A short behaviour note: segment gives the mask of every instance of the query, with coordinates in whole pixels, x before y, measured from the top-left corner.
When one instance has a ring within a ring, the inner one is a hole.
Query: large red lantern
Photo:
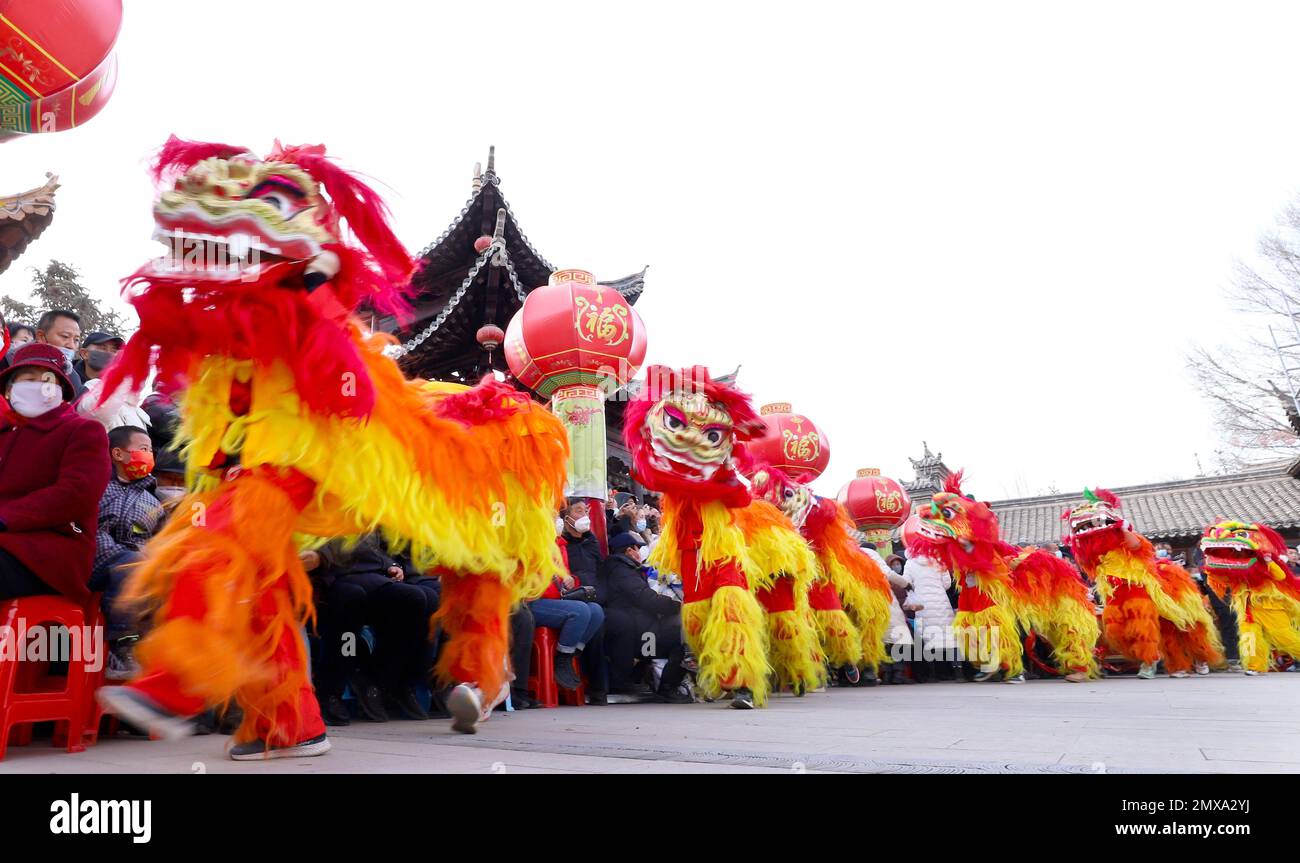
[[[829,463],[830,455],[829,442],[824,433],[807,417],[792,412],[790,403],[775,403],[764,406],[759,410],[768,431],[763,437],[746,445],[747,451],[757,459],[767,463],[793,478],[804,476],[807,480],[815,479],[823,473]]]
[[[552,273],[547,286],[532,291],[507,327],[504,346],[508,365],[518,381],[541,395],[550,397],[561,387],[577,385],[603,388],[607,396],[635,376],[646,355],[645,326],[632,306],[614,289],[598,284],[590,272],[570,269]]]
[[[122,0],[0,0],[0,141],[16,134],[63,131],[81,124],[95,116],[109,99],[116,81],[116,56],[111,52],[122,22]]]
[[[547,286],[532,291],[507,327],[503,349],[510,369],[518,381],[551,401],[551,409],[568,431],[570,449],[565,495],[591,499],[593,528],[604,543],[604,503],[607,493],[605,398],[629,381],[641,366],[646,352],[646,331],[638,314],[616,290],[598,284],[590,272],[570,269],[552,273]]]
[[[869,541],[885,547],[889,545],[891,531],[904,523],[911,511],[911,502],[909,496],[899,481],[881,475],[879,469],[862,469],[857,472],[857,476],[840,490],[838,499],[853,519],[858,528],[865,533]]]

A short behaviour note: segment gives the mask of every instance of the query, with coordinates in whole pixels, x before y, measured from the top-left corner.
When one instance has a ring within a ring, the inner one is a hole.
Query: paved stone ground
[[[319,758],[236,764],[223,757],[228,737],[211,736],[168,742],[114,738],[75,755],[52,749],[45,740],[10,749],[0,773],[263,772],[472,772],[537,773],[577,772],[778,773],[805,772],[1300,772],[1300,674],[1216,675],[1185,680],[1120,678],[1074,685],[1059,681],[1034,681],[1018,686],[995,684],[935,684],[867,689],[835,689],[801,698],[777,697],[765,711],[737,712],[719,704],[565,707],[496,715],[473,736],[454,734],[446,721],[367,723],[331,730],[334,750]]]

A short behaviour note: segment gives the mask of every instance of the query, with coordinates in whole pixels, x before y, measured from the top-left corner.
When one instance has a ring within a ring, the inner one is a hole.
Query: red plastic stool
[[[552,627],[536,627],[532,649],[531,672],[528,681],[528,689],[531,697],[535,698],[543,707],[558,707],[562,698],[565,704],[577,706],[585,705],[585,686],[580,686],[577,691],[560,690],[555,683],[553,666],[556,640],[559,633]],[[575,658],[575,670],[581,671],[577,667]]]
[[[94,692],[103,664],[102,643],[93,637],[100,623],[96,604],[91,615],[91,643],[82,645],[83,657],[69,657],[66,680],[51,676],[44,663],[27,662],[22,659],[24,645],[16,643],[20,620],[28,633],[41,626],[57,625],[85,632],[86,618],[81,607],[59,596],[35,596],[0,602],[0,637],[10,641],[0,653],[0,761],[4,757],[11,734],[18,745],[30,742],[32,722],[55,721],[55,745],[65,745],[69,752],[84,751],[86,744],[86,724],[93,714]],[[95,672],[88,671],[84,658],[95,659],[101,670]]]

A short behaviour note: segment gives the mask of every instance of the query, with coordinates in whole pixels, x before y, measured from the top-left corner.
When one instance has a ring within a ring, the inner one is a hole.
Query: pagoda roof
[[[46,229],[53,219],[55,208],[54,195],[59,186],[56,176],[46,173],[47,180],[44,185],[16,195],[0,197],[0,273],[4,272],[25,250],[31,241],[35,239]]]
[[[1199,536],[1205,527],[1227,518],[1265,524],[1280,530],[1300,528],[1300,459],[1267,462],[1234,474],[1138,485],[1111,489],[1121,500],[1123,513],[1139,532],[1152,539],[1170,539]],[[1003,540],[1017,544],[1058,543],[1063,531],[1062,512],[1082,500],[1081,492],[1005,500],[989,504],[1000,520]]]
[[[512,208],[501,192],[492,148],[486,170],[474,178],[473,193],[445,231],[418,254],[418,270],[412,278],[415,313],[405,332],[397,335],[404,341],[421,333],[445,311],[444,321],[400,359],[408,373],[426,377],[442,377],[470,371],[485,358],[475,336],[480,327],[492,323],[504,330],[528,293],[546,284],[556,268],[533,245],[520,226]],[[635,303],[644,290],[646,268],[625,277],[598,283],[617,290],[629,303]],[[496,245],[482,254],[473,245],[483,235],[494,238]],[[398,322],[390,318],[378,323],[381,329],[395,330]]]

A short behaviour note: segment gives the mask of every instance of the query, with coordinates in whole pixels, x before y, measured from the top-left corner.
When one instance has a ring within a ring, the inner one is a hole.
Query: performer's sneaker
[[[268,748],[265,740],[254,740],[233,746],[229,752],[231,760],[240,761],[301,757],[312,757],[324,754],[332,748],[326,733],[318,736],[289,746],[275,746]]]
[[[1006,677],[1002,682],[1009,684],[1020,684],[1027,681],[1023,673],[1010,677]]]
[[[149,697],[129,686],[100,687],[95,694],[104,711],[115,715],[161,739],[170,740],[191,736],[195,729],[188,718],[171,713]]]
[[[1156,675],[1156,664],[1142,664],[1137,676],[1140,679],[1148,680],[1153,679]]]
[[[731,690],[732,700],[730,706],[735,709],[750,710],[755,708],[752,692],[747,688],[739,688]]]
[[[1202,676],[1208,675],[1212,672],[1208,663],[1203,661],[1195,664],[1195,674]]]
[[[993,671],[984,671],[977,673],[973,679],[976,682],[987,682],[993,680],[997,675],[999,671],[995,670]]]
[[[1064,677],[1067,682],[1076,683],[1087,681],[1088,676],[1086,672],[1078,671],[1074,671]]]
[[[1245,669],[1244,674],[1248,676],[1257,676],[1263,673],[1253,670],[1249,669]]]
[[[1191,675],[1186,670],[1180,670],[1169,674],[1169,677],[1179,679],[1187,678]]]
[[[844,665],[843,671],[845,680],[849,685],[854,686],[860,685],[861,675],[859,670],[855,665]]]
[[[462,683],[454,688],[447,699],[447,707],[453,718],[452,729],[460,733],[471,734],[476,733],[476,726],[482,716],[483,706],[481,695],[477,687]]]

